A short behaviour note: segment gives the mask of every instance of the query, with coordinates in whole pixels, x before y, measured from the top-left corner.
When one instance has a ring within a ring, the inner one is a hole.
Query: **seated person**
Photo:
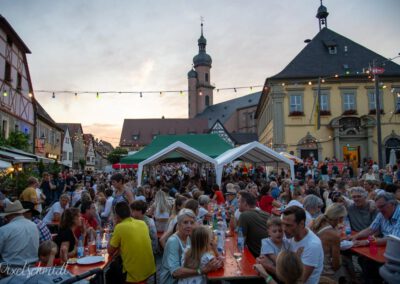
[[[56,255],[59,256],[64,263],[70,258],[75,257],[77,250],[77,239],[73,232],[79,227],[82,226],[81,217],[80,219],[79,209],[75,208],[66,209],[61,218],[58,234],[55,238],[55,242],[59,249],[59,253]],[[84,229],[82,235],[85,233]]]
[[[96,230],[100,230],[101,228],[97,220],[96,216],[97,216],[95,204],[91,201],[83,201],[80,207],[80,214],[82,222],[83,222],[82,226],[86,228],[87,235],[89,238],[89,240],[84,238],[85,242],[85,243],[91,239],[94,240],[96,236]],[[78,239],[82,234],[82,229],[81,227],[77,227],[74,231],[75,237],[76,235]]]
[[[45,217],[44,216],[43,221],[46,225],[54,222],[59,222],[61,218],[61,216],[65,209],[69,207],[69,202],[70,198],[67,194],[63,194],[60,196],[60,200],[52,205],[49,210]]]
[[[39,263],[38,261],[37,266],[44,267],[60,266],[61,262],[60,258],[56,258],[57,252],[58,252],[58,248],[56,243],[52,241],[44,241],[44,242],[40,244],[38,253],[39,259]]]
[[[0,227],[0,267],[3,262],[9,266],[23,266],[31,263],[35,263],[38,259],[37,255],[39,244],[39,233],[36,224],[22,216],[29,209],[24,209],[20,201],[17,200],[13,203],[8,204],[3,213],[0,214],[0,217],[4,217],[8,224]]]

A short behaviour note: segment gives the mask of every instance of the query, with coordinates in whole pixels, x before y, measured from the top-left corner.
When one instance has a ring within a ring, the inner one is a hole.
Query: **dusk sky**
[[[0,0],[0,11],[33,53],[27,56],[34,90],[55,90],[56,99],[52,99],[52,95],[35,91],[35,96],[56,122],[69,122],[82,123],[85,133],[91,133],[97,138],[118,144],[124,118],[184,118],[188,117],[187,100],[187,73],[191,68],[193,56],[198,52],[197,40],[200,35],[200,16],[204,17],[204,35],[207,40],[207,52],[212,58],[211,81],[218,88],[263,85],[266,78],[278,73],[305,47],[304,40],[313,38],[318,33],[318,22],[315,17],[320,0],[163,0],[71,0],[67,1],[41,0]],[[322,3],[328,8],[328,28],[388,58],[396,56],[400,51],[400,0],[326,0]],[[138,94],[102,94],[98,100],[94,94],[62,94],[56,92],[64,90],[77,91],[127,91],[144,92],[141,99]],[[214,92],[214,104],[250,93],[250,89],[242,89],[235,94],[234,90]],[[146,94],[145,91],[167,91],[171,90],[184,91],[183,97],[179,92],[166,94]]]

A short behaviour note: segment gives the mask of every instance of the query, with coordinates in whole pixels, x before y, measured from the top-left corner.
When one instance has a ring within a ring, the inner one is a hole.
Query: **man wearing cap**
[[[24,209],[20,201],[17,200],[13,203],[8,204],[3,213],[0,214],[0,217],[4,217],[8,223],[0,228],[0,264],[5,264],[11,266],[23,266],[27,264],[35,263],[38,259],[39,237],[39,233],[36,224],[22,216],[29,209]]]
[[[36,224],[39,232],[39,242],[40,244],[45,241],[48,240],[52,240],[52,236],[50,231],[46,225],[38,218],[36,217],[40,215],[39,211],[36,210],[34,204],[31,202],[26,201],[22,201],[21,203],[23,207],[23,208],[29,210],[24,213],[23,214],[26,219],[30,220]]]

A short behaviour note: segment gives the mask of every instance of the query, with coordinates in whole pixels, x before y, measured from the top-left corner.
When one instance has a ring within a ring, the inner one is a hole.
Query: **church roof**
[[[128,146],[137,145],[141,146],[150,144],[154,138],[160,135],[171,135],[194,134],[199,134],[206,133],[208,129],[207,120],[200,118],[195,118],[191,119],[125,119],[123,124],[120,141],[120,146]]]
[[[307,78],[317,78],[320,76],[324,77],[328,76],[330,77],[336,74],[342,75],[348,73],[349,76],[353,76],[362,75],[362,70],[369,67],[373,60],[376,58],[379,64],[387,60],[387,59],[371,50],[333,31],[327,28],[323,28],[283,70],[269,79],[284,79]],[[388,60],[384,66],[385,72],[379,76],[400,76],[400,65]],[[330,48],[332,52],[337,52],[334,54],[330,54]]]
[[[201,113],[196,116],[196,118],[200,118],[207,119],[208,123],[208,127],[212,127],[218,119],[224,125],[230,117],[240,108],[251,107],[249,106],[257,105],[261,94],[261,92],[256,92],[251,94],[227,101],[212,105],[208,107]]]

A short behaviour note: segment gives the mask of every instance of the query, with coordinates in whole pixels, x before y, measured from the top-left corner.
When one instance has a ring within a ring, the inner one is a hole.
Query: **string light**
[[[202,91],[199,91],[199,96],[202,96],[203,95]]]
[[[99,93],[98,91],[96,94],[96,98],[99,99],[100,98]]]
[[[8,95],[7,91],[3,91],[3,96],[5,97],[9,96]]]
[[[52,93],[52,98],[55,99],[55,92]]]
[[[141,91],[140,94],[140,98],[144,97],[143,96]]]
[[[312,82],[310,81],[309,80],[308,85],[312,85]]]
[[[237,89],[235,87],[234,90],[235,94],[237,91]]]
[[[29,91],[28,95],[31,99],[33,96],[34,95],[30,92]]]

